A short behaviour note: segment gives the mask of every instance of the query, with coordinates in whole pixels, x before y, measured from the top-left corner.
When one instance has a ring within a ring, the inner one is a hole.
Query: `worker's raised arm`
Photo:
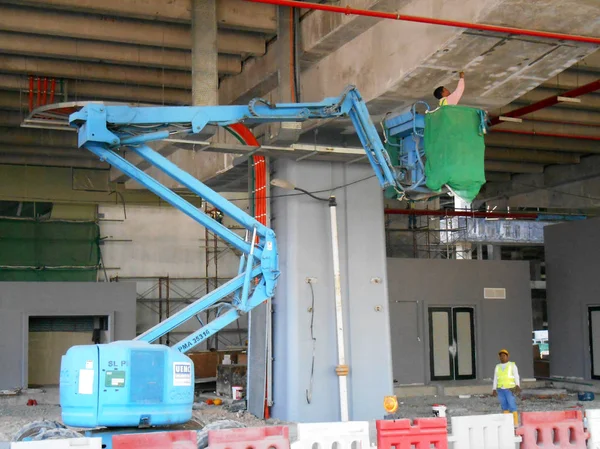
[[[450,105],[457,105],[461,98],[464,92],[465,86],[464,76],[464,72],[460,72],[460,78],[457,87],[447,98],[447,104]]]

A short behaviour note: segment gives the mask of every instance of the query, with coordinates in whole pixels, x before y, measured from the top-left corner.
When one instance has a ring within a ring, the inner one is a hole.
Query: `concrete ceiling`
[[[90,156],[77,152],[74,133],[18,128],[28,111],[29,76],[56,80],[55,101],[70,101],[101,100],[158,104],[189,104],[191,100],[191,69],[190,0],[151,2],[135,0],[15,0],[0,2],[0,163],[105,167]],[[420,98],[433,102],[431,91],[440,83],[453,87],[459,69],[468,72],[464,103],[485,108],[494,116],[600,79],[600,53],[591,45],[479,32],[465,32],[461,29],[313,12],[304,15],[300,23],[301,45],[299,56],[302,101],[311,101],[338,94],[345,84],[357,84],[376,120],[389,111],[401,110]],[[518,174],[543,174],[550,166],[571,167],[600,152],[600,93],[583,94],[580,103],[565,103],[530,114],[520,123],[500,123],[487,137],[488,195],[495,196]],[[218,0],[219,97],[222,104],[245,102],[256,95],[274,97],[278,83],[277,9],[273,6],[250,3],[239,0]],[[341,0],[338,4],[419,15],[595,36],[600,35],[600,7],[596,0],[470,0]],[[327,122],[319,131],[319,143],[344,146],[356,144],[346,122]],[[549,132],[573,137],[544,137],[530,133]],[[314,134],[307,131],[300,140],[314,143]]]

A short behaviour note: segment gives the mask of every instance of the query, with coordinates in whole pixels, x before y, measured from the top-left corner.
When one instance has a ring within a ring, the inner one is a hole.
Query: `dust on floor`
[[[0,441],[11,441],[14,434],[30,422],[42,420],[49,420],[61,422],[61,408],[57,405],[39,405],[35,406],[17,405],[5,405],[0,403]],[[224,419],[237,421],[250,427],[281,424],[276,420],[271,420],[265,421],[257,418],[245,411],[235,412],[231,412],[220,406],[211,406],[198,410],[194,410],[192,418],[189,422],[180,426],[170,427],[178,429],[201,430],[205,425],[215,421]]]
[[[488,395],[473,395],[467,398],[432,396],[399,399],[400,406],[396,417],[404,418],[432,417],[432,405],[441,404],[447,407],[447,417],[496,413],[500,412],[498,399]],[[0,402],[0,441],[10,441],[15,433],[25,425],[33,421],[45,419],[60,421],[62,411],[58,405],[40,405],[36,406],[16,405],[5,405]],[[263,421],[246,412],[230,412],[222,406],[205,406],[193,411],[193,417],[191,421],[178,428],[193,429],[201,429],[207,424],[218,420],[227,419],[238,421],[250,427],[268,425],[288,424],[275,420]],[[595,408],[600,408],[600,400],[585,402],[577,401],[577,393],[568,393],[564,398],[544,399],[518,399],[519,411],[544,411]]]
[[[458,397],[430,396],[409,398],[399,398],[399,409],[396,415],[401,418],[433,417],[432,406],[438,404],[447,406],[446,414],[448,418],[455,416],[477,415],[484,414],[501,413],[498,399],[490,395],[472,395],[468,398],[462,399]],[[600,408],[600,400],[582,402],[578,401],[577,393],[567,393],[563,398],[541,399],[535,398],[517,399],[519,412],[566,410],[590,408]]]

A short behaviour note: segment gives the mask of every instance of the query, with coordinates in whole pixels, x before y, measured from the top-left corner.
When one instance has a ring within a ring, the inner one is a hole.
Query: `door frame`
[[[594,350],[593,339],[592,316],[592,312],[600,312],[600,306],[588,306],[588,334],[589,342],[590,364],[590,370],[591,378],[596,380],[600,379],[600,375],[594,375]]]
[[[430,366],[430,375],[431,381],[454,380],[454,359],[448,350],[448,354],[450,371],[450,376],[434,376],[434,368],[435,364],[434,355],[434,341],[433,336],[432,315],[436,312],[443,312],[448,314],[448,347],[452,346],[453,342],[452,309],[451,307],[428,307],[428,323]]]
[[[429,341],[430,381],[465,380],[472,380],[477,378],[476,356],[475,317],[475,306],[437,306],[435,307],[428,307],[428,331]],[[436,312],[445,312],[448,316],[448,347],[451,347],[457,339],[456,313],[465,312],[470,312],[471,346],[472,374],[468,375],[458,375],[458,348],[455,356],[448,351],[450,374],[449,376],[434,376],[434,362],[432,314]]]
[[[455,380],[469,380],[476,379],[477,373],[476,363],[475,332],[475,325],[474,321],[475,309],[474,307],[460,306],[462,307],[452,307],[452,323],[456,324],[456,314],[462,312],[468,312],[470,316],[471,342],[471,352],[472,374],[468,375],[458,375],[458,360],[455,364],[454,377]],[[457,341],[457,326],[453,326],[453,335],[454,341]],[[458,358],[458,344],[457,347],[457,354],[454,358]]]

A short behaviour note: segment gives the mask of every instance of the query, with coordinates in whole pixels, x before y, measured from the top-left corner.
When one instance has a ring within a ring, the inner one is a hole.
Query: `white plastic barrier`
[[[521,437],[515,435],[513,418],[513,414],[494,414],[490,415],[486,415],[455,417],[451,417],[452,435],[448,437],[448,441],[452,444],[452,449],[515,449],[515,445],[521,441]]]
[[[69,438],[67,439],[51,439],[39,441],[32,441],[12,442],[10,447],[13,449],[102,449],[102,438]]]
[[[600,449],[600,409],[589,409],[585,411],[585,419],[587,423],[587,430],[590,434],[590,438],[588,439],[587,444],[588,449]]]
[[[314,423],[301,423],[297,424],[297,436],[298,440],[291,445],[292,449],[318,449],[313,445],[317,444],[319,449],[370,449],[369,428],[369,423],[361,421],[352,421],[350,422]]]

